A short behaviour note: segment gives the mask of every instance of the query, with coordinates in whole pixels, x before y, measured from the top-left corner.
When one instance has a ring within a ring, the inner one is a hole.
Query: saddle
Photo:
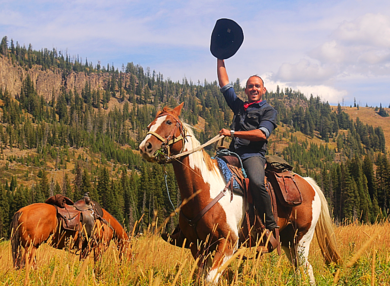
[[[283,159],[277,156],[266,156],[267,161],[266,168],[265,186],[271,198],[273,213],[276,220],[278,218],[276,197],[280,204],[286,207],[293,207],[302,203],[302,195],[294,179],[296,174],[292,172],[292,167]],[[253,206],[253,201],[251,193],[249,190],[249,179],[244,177],[240,169],[242,168],[240,160],[237,156],[231,155],[225,155],[223,156],[219,156],[228,166],[236,180],[238,180],[240,185],[245,186],[242,190],[244,199],[245,202],[249,204],[246,215],[246,221],[243,222],[242,231],[241,235],[246,239],[249,239],[249,247],[251,247],[251,236],[249,235],[249,231],[253,225],[257,229],[266,230],[261,218],[255,213]],[[272,251],[274,246],[270,243],[268,246],[268,252]],[[276,228],[275,236],[278,241],[279,232]],[[279,245],[278,246],[278,252],[280,252]],[[270,236],[267,233],[266,237]],[[236,190],[235,193],[239,194]]]
[[[61,194],[57,194],[47,199],[45,202],[52,205],[56,207],[57,213],[57,217],[59,221],[61,226],[64,230],[71,231],[81,231],[82,228],[85,228],[86,236],[90,237],[91,236],[96,219],[101,219],[103,215],[103,211],[99,204],[91,200],[87,192],[82,199],[74,203],[73,201]],[[83,236],[85,233],[82,232]]]
[[[283,206],[292,207],[302,204],[302,195],[294,179],[297,174],[292,172],[292,167],[283,159],[277,156],[266,156],[267,163],[266,166],[266,187],[272,199],[273,193],[277,196],[278,200]],[[240,170],[241,164],[238,158],[232,155],[228,155],[226,156],[220,156],[221,159],[226,162],[233,175],[235,175],[235,179],[239,181],[239,186],[248,186],[249,182],[247,178],[244,177]],[[253,204],[251,193],[247,191],[248,203]]]

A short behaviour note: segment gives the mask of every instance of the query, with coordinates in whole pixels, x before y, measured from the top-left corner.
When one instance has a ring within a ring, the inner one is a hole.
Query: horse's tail
[[[341,263],[341,257],[338,251],[334,232],[327,201],[321,189],[314,180],[310,178],[306,178],[315,189],[320,198],[321,202],[321,210],[319,218],[315,228],[315,231],[318,243],[321,249],[323,255],[327,264],[333,262],[337,264]]]
[[[11,241],[12,255],[14,267],[18,267],[18,261],[20,258],[20,247],[21,249],[20,240],[19,223],[19,219],[22,213],[20,212],[16,212],[13,217],[12,220],[10,227],[11,225]]]

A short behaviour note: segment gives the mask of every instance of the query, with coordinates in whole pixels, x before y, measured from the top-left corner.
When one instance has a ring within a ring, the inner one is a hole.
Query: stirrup
[[[274,235],[274,232],[267,229],[266,230],[266,236],[265,234],[267,241],[269,236],[269,239],[267,247],[269,253],[276,249],[278,247],[279,243],[276,239]]]

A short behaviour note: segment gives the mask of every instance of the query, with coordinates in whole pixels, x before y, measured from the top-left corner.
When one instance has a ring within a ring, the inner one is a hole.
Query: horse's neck
[[[203,190],[211,185],[209,183],[211,176],[213,179],[218,178],[218,173],[213,164],[210,158],[201,150],[185,157],[179,162],[174,162],[173,165],[176,177],[179,187],[182,199],[188,198],[192,195],[198,191]]]

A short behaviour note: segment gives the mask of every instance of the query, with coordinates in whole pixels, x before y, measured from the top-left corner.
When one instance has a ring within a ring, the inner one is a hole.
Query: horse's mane
[[[203,150],[199,151],[191,154],[193,161],[193,165],[195,165],[191,167],[198,166],[202,166],[206,165],[208,169],[208,171],[216,171],[217,169],[215,164],[213,164],[212,160],[208,154]],[[183,123],[183,127],[185,130],[187,134],[186,139],[187,141],[185,145],[185,149],[190,150],[191,150],[200,146],[201,144],[196,138],[193,131],[194,127],[186,123]]]

